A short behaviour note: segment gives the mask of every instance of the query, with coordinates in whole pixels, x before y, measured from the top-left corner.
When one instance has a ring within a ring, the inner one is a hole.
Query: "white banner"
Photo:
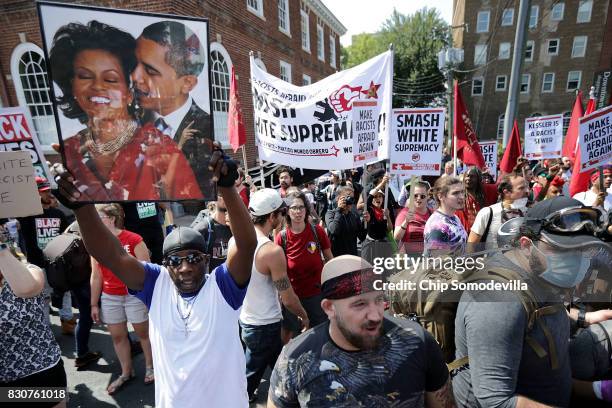
[[[596,168],[603,165],[608,164],[612,161],[612,105],[594,112],[580,119],[580,136],[579,140],[580,146],[580,150],[581,172]]]
[[[479,142],[482,153],[485,160],[486,167],[489,169],[489,172],[495,180],[497,176],[497,164],[498,160],[497,147],[497,141],[483,141]]]
[[[392,129],[390,141],[390,164],[391,174],[408,175],[440,175],[442,152],[444,138],[445,108],[412,108],[410,109],[393,109],[392,124]]]
[[[258,144],[259,157],[264,160],[293,167],[313,169],[349,169],[354,167],[353,140],[353,121],[362,122],[359,118],[359,112],[368,111],[374,116],[370,119],[363,119],[364,133],[370,134],[373,125],[378,147],[377,159],[369,160],[365,158],[362,162],[381,160],[387,158],[386,141],[388,137],[389,121],[391,110],[393,52],[388,51],[356,67],[339,72],[313,84],[301,87],[288,83],[261,70],[251,56],[251,76],[256,140]],[[360,101],[369,102],[368,106],[361,106],[358,113],[353,112],[354,103]],[[371,155],[373,145],[366,142],[361,146]]]
[[[561,157],[561,153],[563,140],[563,114],[553,115],[527,118],[525,121],[525,158],[533,160]]]

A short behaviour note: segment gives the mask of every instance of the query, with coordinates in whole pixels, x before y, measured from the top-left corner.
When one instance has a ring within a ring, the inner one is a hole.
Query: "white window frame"
[[[219,141],[223,147],[229,147],[229,137],[227,131],[227,124],[229,107],[230,93],[231,70],[233,65],[231,58],[229,54],[223,45],[217,42],[210,43],[211,83],[211,98],[212,104],[211,109],[213,113],[214,131],[215,140]],[[217,61],[213,59],[213,52],[217,53],[222,57],[227,69],[227,73],[216,70]],[[216,74],[218,71],[222,75],[228,75],[218,84],[215,83]],[[227,99],[222,97],[227,96]],[[225,107],[226,111],[223,110]]]
[[[552,56],[557,56],[559,55],[560,45],[560,39],[556,38],[554,39],[548,39],[546,45],[547,43],[546,49],[547,55]],[[550,45],[552,41],[556,41],[557,42],[556,51],[554,52],[550,52]]]
[[[289,0],[278,0],[278,30],[290,37],[291,37],[290,24]],[[286,27],[282,27],[282,22],[285,22]],[[282,17],[283,12],[285,16],[284,21]]]
[[[32,130],[36,135],[41,147],[45,153],[50,153],[55,151],[51,148],[51,143],[58,143],[56,126],[53,111],[51,89],[51,84],[48,77],[47,70],[37,64],[41,70],[34,75],[43,75],[43,88],[32,88],[24,89],[22,82],[22,76],[19,68],[22,57],[29,52],[36,53],[47,66],[43,50],[35,44],[31,43],[21,43],[15,47],[11,55],[10,64],[11,77],[12,77],[19,106],[27,107],[34,126]],[[34,102],[28,103],[25,92],[27,91],[30,95],[37,93],[41,96],[46,92],[46,99],[49,103],[39,102]],[[27,81],[28,85],[32,81]],[[49,114],[45,114],[47,110]]]
[[[473,96],[482,96],[484,93],[484,77],[473,77],[472,81],[471,94]],[[480,87],[481,88],[480,93],[475,93],[475,83],[478,79],[479,80],[481,84]]]
[[[535,41],[533,40],[529,40],[526,42],[525,53],[526,54],[528,47],[529,49],[529,45],[531,45],[531,54],[529,58],[528,59],[526,55],[524,57],[525,62],[532,62],[533,60],[535,48]]]
[[[508,81],[507,79],[507,75],[498,75],[497,77],[496,75],[495,90],[497,92],[502,92],[507,90],[507,85]],[[503,77],[503,84],[504,84],[503,88],[499,88],[500,79],[502,79]]]
[[[555,73],[553,72],[544,72],[542,78],[542,84],[541,93],[553,93],[554,91],[555,77]],[[552,77],[551,81],[546,81],[546,79],[547,75]],[[550,84],[550,89],[545,89],[545,86],[547,83]]]
[[[487,60],[488,47],[487,44],[476,44],[474,50],[474,66],[481,66],[486,64]]]
[[[302,82],[303,86],[306,86],[312,84],[312,80],[311,76],[307,75],[308,74],[303,74],[302,77]]]
[[[319,22],[317,22],[317,56],[320,61],[325,61],[325,55],[324,38],[325,40],[324,33],[324,26]]]
[[[291,64],[285,61],[281,60],[279,60],[279,77],[283,80],[287,82],[292,83],[292,68]],[[285,78],[283,78],[283,68],[285,71]]]
[[[571,121],[571,116],[572,112],[570,111],[566,111],[562,113],[563,117],[563,134],[566,134],[569,127],[570,119]]]
[[[512,43],[508,42],[502,42],[499,44],[499,48],[498,59],[502,60],[509,59],[511,58]],[[502,48],[503,49],[508,53],[502,54]]]
[[[513,25],[514,17],[514,8],[510,8],[508,9],[504,9],[502,16],[501,22],[501,26],[511,26]],[[506,20],[508,16],[510,21],[506,21]]]
[[[535,5],[534,5],[530,7],[529,20],[529,26],[527,26],[531,29],[536,28],[538,24],[539,12],[539,6]],[[533,24],[532,23],[532,18],[534,19]],[[535,9],[535,14],[534,12]]]
[[[309,22],[309,13],[304,10],[300,10],[301,20],[301,41],[303,50],[309,53],[311,52]]]
[[[259,17],[265,21],[263,6],[263,0],[246,0],[247,10]],[[252,3],[256,4],[256,8],[252,6],[251,3]]]
[[[568,73],[566,85],[566,92],[572,92],[576,90],[576,89],[580,89],[582,76],[582,71],[569,71]],[[578,75],[577,86],[574,88],[569,88],[570,78],[571,75],[577,73]]]
[[[530,93],[531,83],[531,74],[522,74],[521,77],[519,88],[521,94],[528,94]],[[528,86],[527,87],[525,91],[522,91],[521,88],[524,83],[523,80],[526,76],[527,80],[526,84]]]
[[[585,36],[575,36],[573,39],[571,58],[581,58],[585,57],[588,41],[588,36],[584,35]],[[580,54],[576,53],[577,46],[576,45],[578,39],[582,39],[584,40],[584,44],[582,47],[582,51]]]
[[[330,46],[329,44],[330,56],[330,66],[334,68],[336,68],[336,38],[333,34],[329,36]]]
[[[479,33],[485,33],[489,31],[490,19],[490,10],[485,10],[483,11],[479,11],[477,15],[476,32]],[[481,24],[484,24],[484,21],[481,21],[481,16],[483,19],[485,15],[486,17],[486,28],[482,29]]]
[[[564,2],[560,2],[553,5],[550,17],[551,21],[562,21],[564,16],[564,8],[565,4]],[[557,9],[557,15],[555,14]]]
[[[580,0],[579,2],[577,14],[577,18],[576,22],[579,23],[587,23],[591,21],[593,5],[593,0]],[[581,12],[581,7],[588,5],[588,17],[582,17],[581,19],[581,13],[586,13],[585,12],[584,10]]]
[[[503,113],[498,116],[497,131],[497,139],[499,140],[503,139],[504,126],[505,118],[505,113]]]

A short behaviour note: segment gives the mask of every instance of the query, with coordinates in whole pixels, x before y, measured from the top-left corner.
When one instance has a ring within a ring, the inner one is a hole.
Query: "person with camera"
[[[359,215],[354,208],[353,189],[346,186],[337,188],[336,199],[337,207],[327,212],[325,217],[331,243],[331,248],[334,256],[347,255],[358,255],[357,244],[357,238],[361,241],[365,239],[366,233],[366,229]]]

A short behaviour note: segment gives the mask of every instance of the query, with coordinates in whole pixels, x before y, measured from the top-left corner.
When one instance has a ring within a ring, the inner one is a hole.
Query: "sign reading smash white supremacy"
[[[479,142],[479,143],[483,156],[485,160],[486,167],[488,168],[490,174],[496,179],[497,173],[497,162],[498,158],[497,149],[497,141],[487,141],[483,142]]]
[[[525,156],[529,159],[537,159],[556,158],[561,156],[563,136],[563,114],[527,118],[525,122]]]
[[[445,109],[441,108],[415,108],[413,109],[399,109],[393,110],[392,122],[393,126],[390,142],[390,162],[392,174],[411,175],[439,175],[441,166],[442,150],[444,135]]]
[[[288,83],[265,72],[258,67],[251,57],[251,78],[253,98],[255,130],[260,158],[266,161],[297,167],[313,169],[348,169],[354,166],[352,130],[353,115],[352,110],[354,101],[376,101],[376,106],[371,109],[380,113],[375,119],[376,142],[380,145],[389,128],[388,122],[391,110],[392,75],[392,52],[388,51],[358,66],[332,75],[314,84],[301,87]],[[385,148],[378,148],[378,159],[385,158],[386,152]]]
[[[612,105],[597,111],[580,119],[580,136],[579,140],[580,146],[580,150],[581,172],[609,163],[612,159]]]

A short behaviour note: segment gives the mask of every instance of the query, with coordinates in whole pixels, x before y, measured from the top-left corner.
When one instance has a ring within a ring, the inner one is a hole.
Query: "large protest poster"
[[[563,141],[563,114],[534,117],[525,119],[525,158],[533,160],[561,157],[561,153]]]
[[[357,66],[334,74],[316,83],[305,86],[297,86],[270,75],[258,67],[251,56],[251,80],[254,110],[255,132],[258,147],[259,157],[263,160],[294,167],[312,169],[350,169],[354,166],[352,127],[354,102],[359,101],[376,101],[376,107],[369,107],[378,112],[375,129],[379,146],[378,159],[385,155],[381,146],[388,132],[388,120],[391,112],[392,72],[392,51],[388,51]]]
[[[352,148],[354,161],[353,165],[354,169],[370,162],[378,161],[378,134],[377,130],[379,113],[379,107],[377,101],[366,101],[358,100],[353,103],[352,116],[352,132],[353,144]]]
[[[0,151],[0,218],[19,217],[42,214],[43,211],[35,180],[35,170],[31,159],[31,155],[26,151]]]
[[[579,139],[580,147],[580,167],[582,172],[610,163],[612,160],[612,105],[594,112],[587,116],[580,118],[580,135]]]
[[[440,175],[444,137],[445,108],[413,108],[411,109],[394,109],[392,117],[392,130],[390,140],[390,174],[407,175]]]
[[[139,201],[173,201],[193,199],[214,199],[216,193],[208,165],[214,140],[210,96],[208,21],[204,19],[52,3],[38,2],[38,7],[44,47],[53,86],[54,108],[64,164],[74,175],[82,195],[81,201],[94,202]]]
[[[24,151],[29,154],[36,176],[44,177],[52,181],[45,157],[44,156],[32,124],[28,111],[21,107],[10,107],[8,108],[0,108],[0,151],[12,152],[13,151]]]
[[[485,160],[485,164],[490,173],[495,180],[497,177],[497,164],[498,160],[497,145],[497,141],[484,141],[479,142],[483,156]]]

